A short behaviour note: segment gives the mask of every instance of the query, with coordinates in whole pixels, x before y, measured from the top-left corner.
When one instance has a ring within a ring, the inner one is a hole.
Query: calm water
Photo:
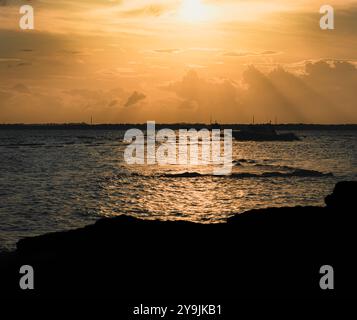
[[[324,196],[331,192],[336,181],[357,178],[357,132],[319,131],[301,131],[295,133],[303,139],[297,142],[233,142],[233,174],[229,177],[211,176],[211,167],[147,166],[127,166],[122,159],[126,145],[122,142],[124,131],[86,130],[0,130],[0,250],[13,248],[19,238],[48,232],[74,228],[89,224],[99,218],[127,214],[148,219],[176,220],[181,219],[197,222],[214,223],[223,221],[230,216],[250,209],[275,206],[322,205]],[[197,172],[203,175],[189,178],[179,175],[184,172]],[[316,170],[322,174],[334,174],[317,176]],[[315,171],[295,171],[299,169]]]

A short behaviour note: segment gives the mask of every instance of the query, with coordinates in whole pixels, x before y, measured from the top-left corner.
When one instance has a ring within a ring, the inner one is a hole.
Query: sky
[[[319,8],[326,3],[316,0],[271,0],[128,0],[0,0],[0,123],[50,123],[89,122],[92,116],[95,123],[141,123],[154,120],[159,123],[194,122],[207,123],[212,119],[221,123],[250,123],[254,115],[256,122],[266,122],[277,119],[279,123],[357,123],[357,1],[330,0],[329,4],[335,8],[335,30],[321,30]],[[24,4],[31,4],[35,11],[35,30],[21,30],[19,26],[19,7]]]

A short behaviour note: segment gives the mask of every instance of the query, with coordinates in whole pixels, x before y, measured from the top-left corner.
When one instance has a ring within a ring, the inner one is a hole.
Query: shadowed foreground
[[[16,252],[0,255],[0,296],[28,298],[36,297],[89,298],[121,298],[126,300],[151,299],[233,299],[242,297],[281,298],[297,296],[303,298],[309,297],[326,298],[356,296],[357,280],[354,276],[357,269],[354,259],[356,238],[354,216],[356,209],[357,182],[342,182],[337,185],[333,194],[326,198],[326,207],[302,207],[255,210],[233,217],[226,224],[204,225],[182,222],[145,221],[125,216],[100,220],[93,225],[73,231],[49,234],[19,241]],[[18,286],[20,265],[31,265],[35,271],[35,290],[21,291]],[[319,271],[322,265],[334,266],[335,290],[321,291],[319,284],[321,276]]]

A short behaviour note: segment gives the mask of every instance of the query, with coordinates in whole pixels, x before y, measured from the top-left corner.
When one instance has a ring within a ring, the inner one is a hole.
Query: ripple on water
[[[114,131],[72,132],[39,131],[31,134],[21,131],[15,132],[0,131],[0,248],[12,248],[19,238],[54,231],[79,227],[91,223],[99,218],[127,214],[147,219],[182,220],[205,223],[220,223],[232,215],[252,209],[274,206],[322,205],[324,196],[332,191],[334,184],[341,179],[356,179],[356,133],[347,134],[315,132],[304,132],[304,140],[294,143],[267,143],[235,142],[233,148],[233,171],[230,177],[212,176],[212,166],[201,167],[153,166],[128,166],[123,161],[123,151],[125,146],[122,142],[123,132]]]

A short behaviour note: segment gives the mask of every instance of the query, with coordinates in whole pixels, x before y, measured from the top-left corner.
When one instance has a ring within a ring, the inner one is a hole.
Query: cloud
[[[74,97],[80,97],[85,99],[96,100],[102,100],[105,95],[105,93],[103,91],[99,90],[79,89],[74,89],[70,90],[67,90],[63,92]]]
[[[201,78],[195,70],[191,70],[179,81],[173,82],[161,88],[174,93],[183,100],[180,107],[182,109],[195,109],[198,114],[201,114],[201,118],[206,119],[208,122],[211,115],[215,118],[217,118],[218,114],[222,115],[222,110],[226,113],[225,117],[229,117],[238,113],[240,108],[238,96],[239,92],[237,85],[233,81],[226,79],[210,79],[208,80]]]
[[[347,61],[331,60],[321,60],[313,62],[307,61],[303,63],[303,72],[298,73],[287,70],[279,66],[268,72],[263,72],[253,65],[249,66],[244,72],[241,79],[232,80],[226,79],[205,79],[200,77],[196,71],[190,71],[180,80],[166,85],[162,89],[173,92],[182,100],[178,107],[182,112],[194,110],[204,119],[208,119],[210,115],[219,121],[226,122],[250,122],[253,116],[260,122],[267,122],[277,117],[280,122],[310,122],[333,123],[350,123],[357,122],[356,108],[357,94],[357,69],[353,63]]]
[[[165,13],[168,9],[168,7],[164,5],[160,4],[153,4],[155,5],[150,5],[119,12],[121,13],[119,14],[126,17],[150,16],[158,17]]]
[[[268,51],[264,51],[258,54],[259,55],[276,55],[281,53],[279,52],[274,51],[270,50],[266,50]]]
[[[356,109],[357,93],[357,68],[352,62],[338,60],[318,60],[299,63],[299,71],[280,66],[270,71],[263,71],[253,65],[246,68],[241,78],[232,79],[203,77],[195,70],[188,71],[181,79],[162,85],[156,95],[150,87],[145,87],[144,92],[150,92],[150,97],[138,112],[130,112],[126,107],[134,106],[147,98],[136,81],[137,91],[119,88],[107,89],[74,88],[66,90],[60,89],[52,89],[38,85],[29,87],[24,83],[2,84],[0,88],[0,114],[2,121],[15,122],[23,122],[23,115],[26,114],[26,122],[74,122],[88,121],[92,115],[96,122],[113,122],[120,121],[139,122],[149,118],[164,122],[193,121],[208,123],[211,118],[220,122],[230,123],[237,122],[250,122],[254,114],[256,122],[266,122],[277,117],[279,122],[357,123]]]
[[[249,57],[260,56],[277,55],[282,53],[280,52],[269,50],[265,50],[267,51],[257,52],[238,52],[232,51],[224,53],[223,56],[232,57]]]
[[[97,90],[82,88],[78,89],[64,90],[62,93],[65,95],[68,105],[75,105],[87,110],[91,110],[92,113],[99,112],[106,112],[110,113],[113,108],[118,106],[128,100],[129,93],[121,88],[115,88],[108,90]]]
[[[279,115],[285,122],[321,122],[326,123],[357,122],[357,116],[355,110],[355,102],[357,99],[357,94],[355,89],[357,85],[357,69],[352,63],[344,61],[328,61],[322,60],[315,62],[306,62],[304,68],[304,74],[297,74],[287,71],[283,68],[279,67],[266,74],[263,73],[253,66],[249,67],[243,74],[243,83],[246,87],[242,95],[244,108],[254,114],[259,115],[262,120],[267,121],[272,119],[275,115]]]
[[[20,84],[16,84],[12,89],[13,90],[20,93],[30,93],[30,89],[26,86],[24,84],[18,83]]]
[[[30,66],[33,64],[30,62],[21,62],[17,64],[16,63],[16,67],[21,67]]]
[[[140,101],[145,99],[147,97],[144,94],[136,91],[134,91],[130,96],[126,102],[124,106],[127,107],[134,105]]]
[[[155,50],[154,51],[154,52],[159,53],[177,53],[181,51],[180,49],[157,49]]]
[[[0,108],[4,102],[12,97],[12,94],[6,91],[0,91]]]
[[[76,50],[59,50],[59,53],[67,54],[72,55],[83,55],[84,53],[80,51]]]
[[[186,66],[190,69],[203,69],[208,67],[203,65],[197,64],[189,64]]]
[[[179,108],[182,109],[188,110],[197,109],[199,107],[197,102],[193,100],[183,100],[185,101],[181,101],[183,102],[179,104]]]
[[[108,103],[108,107],[112,107],[117,105],[118,104],[118,100],[113,100]]]
[[[0,63],[5,62],[3,63],[12,62],[19,62],[23,60],[16,58],[0,58]]]

